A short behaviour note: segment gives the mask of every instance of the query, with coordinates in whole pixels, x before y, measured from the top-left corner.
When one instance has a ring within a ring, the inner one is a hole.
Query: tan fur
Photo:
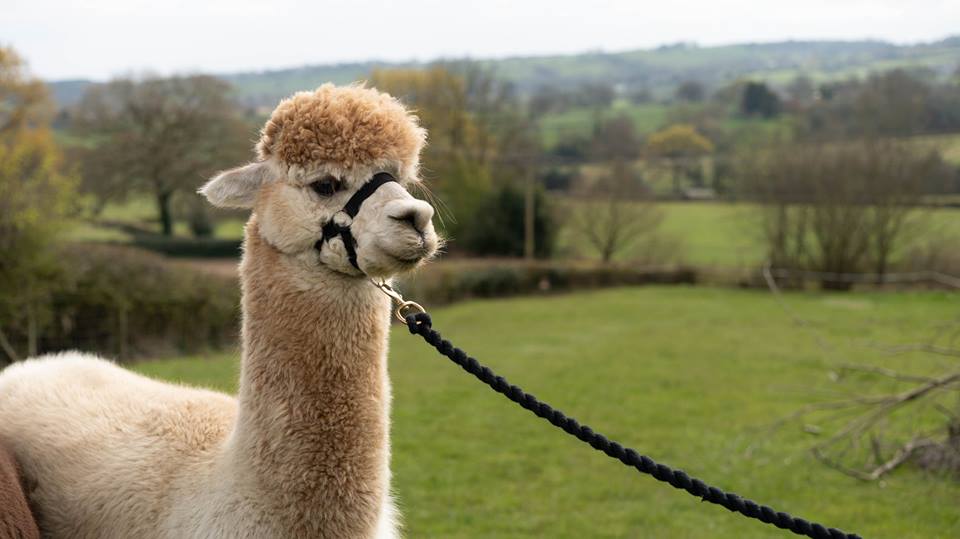
[[[242,266],[245,320],[243,339],[248,358],[244,365],[239,398],[245,413],[236,441],[248,445],[258,458],[249,465],[257,480],[270,490],[281,492],[270,513],[295,513],[307,508],[317,517],[302,519],[300,536],[349,537],[372,537],[388,490],[388,413],[390,396],[386,366],[386,348],[389,319],[389,300],[367,282],[330,273],[328,282],[310,285],[289,277],[296,272],[276,271],[286,264],[281,254],[263,243],[257,233],[249,233],[245,260]],[[279,444],[262,445],[264,440],[283,441]],[[288,444],[300,444],[300,448],[292,451]],[[329,288],[342,292],[330,295]],[[291,470],[289,476],[277,470]],[[256,229],[255,220],[247,226]]]
[[[360,183],[330,198],[322,198],[284,171],[276,154],[263,161],[221,173],[202,190],[214,203],[256,208],[247,225],[240,272],[243,295],[242,360],[238,398],[149,380],[96,357],[73,353],[25,361],[0,372],[0,438],[7,438],[31,488],[28,494],[44,536],[54,538],[396,538],[399,531],[389,493],[389,384],[386,364],[390,303],[366,276],[389,277],[414,266],[434,254],[438,241],[430,220],[434,211],[425,203],[414,199],[397,183],[386,184],[365,202],[352,224],[361,272],[349,265],[341,240],[331,241],[318,251],[314,246],[323,221],[333,216]],[[278,114],[281,140],[286,125],[308,126],[315,140],[327,136],[319,124],[298,121],[299,116],[334,119],[342,135],[364,133],[375,117],[391,132],[409,132],[412,120],[392,98],[376,98],[366,88],[322,88],[314,94],[324,99],[300,101],[298,112]],[[301,162],[301,170],[321,171],[335,168],[356,179],[378,167],[398,169],[416,164],[417,139],[413,143],[377,154],[390,162],[349,165],[324,161]],[[316,157],[353,159],[374,154],[345,152]],[[373,141],[361,136],[356,149]],[[339,138],[339,144],[350,146],[352,139]],[[345,111],[329,116],[340,105]]]
[[[306,167],[316,163],[333,163],[347,169],[389,162],[399,162],[398,174],[405,176],[417,170],[420,151],[425,142],[427,132],[418,126],[417,118],[412,115],[392,96],[361,86],[337,87],[331,84],[324,84],[312,92],[300,92],[282,101],[274,111],[262,130],[257,150],[262,161],[274,157],[288,166]]]

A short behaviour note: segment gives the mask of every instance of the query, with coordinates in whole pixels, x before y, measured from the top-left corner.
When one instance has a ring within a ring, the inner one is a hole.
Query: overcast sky
[[[684,41],[706,45],[793,39],[882,39],[901,43],[936,40],[960,31],[960,0],[578,0],[491,0],[471,2],[448,0],[329,0],[325,1],[269,0],[0,0],[0,44],[13,44],[30,63],[34,73],[48,79],[107,77],[146,70],[162,73],[190,71],[225,72],[291,67],[308,64],[366,60],[428,60],[440,57],[483,57],[578,52],[588,50],[618,51]]]

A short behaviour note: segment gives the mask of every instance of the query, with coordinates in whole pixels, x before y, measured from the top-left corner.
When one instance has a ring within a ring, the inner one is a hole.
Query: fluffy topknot
[[[359,166],[377,167],[392,162],[399,163],[400,174],[416,174],[421,149],[425,143],[426,131],[419,126],[418,118],[407,110],[398,100],[387,94],[358,85],[339,87],[326,83],[312,92],[299,92],[281,102],[274,111],[262,130],[256,151],[261,159],[276,158],[284,165],[307,169],[322,165],[333,165],[344,169]]]

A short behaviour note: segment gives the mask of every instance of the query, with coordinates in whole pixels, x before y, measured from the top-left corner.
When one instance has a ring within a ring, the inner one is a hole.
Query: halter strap
[[[335,213],[334,216],[340,213],[346,214],[351,220],[350,224],[343,226],[336,224],[332,216],[322,227],[322,238],[315,243],[316,250],[322,250],[323,244],[339,235],[343,242],[350,264],[361,272],[357,260],[356,243],[351,231],[352,219],[356,217],[364,201],[371,196],[382,186],[391,182],[397,182],[396,178],[387,172],[381,172],[376,174],[356,191],[348,200],[341,210]]]
[[[384,184],[398,181],[390,174],[385,172],[381,172],[376,174],[356,191],[346,203],[341,211],[347,214],[349,217],[354,218],[358,213],[363,202]]]

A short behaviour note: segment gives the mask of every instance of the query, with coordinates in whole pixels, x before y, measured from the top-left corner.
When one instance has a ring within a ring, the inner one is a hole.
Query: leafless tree
[[[599,254],[604,263],[609,263],[614,257],[639,240],[653,235],[663,220],[663,212],[649,200],[641,179],[631,172],[625,162],[618,160],[613,163],[609,174],[594,182],[581,181],[575,189],[575,200],[570,208],[569,225],[587,244]]]
[[[87,188],[103,198],[134,191],[147,192],[154,198],[163,234],[170,235],[173,229],[172,199],[179,191],[191,191],[213,171],[241,159],[249,152],[253,131],[243,120],[235,104],[230,100],[230,85],[216,78],[198,75],[167,78],[119,79],[92,87],[73,111],[72,129],[89,141],[90,147],[81,153]]]
[[[761,224],[771,262],[775,265],[835,273],[844,273],[870,270],[882,277],[888,271],[892,256],[904,242],[911,226],[920,226],[920,214],[914,210],[921,201],[925,177],[933,172],[934,161],[904,143],[874,140],[831,144],[787,145],[752,153],[742,159],[740,165],[744,194],[753,197],[764,205]],[[823,281],[824,287],[845,288],[848,284]]]
[[[590,152],[591,157],[596,160],[609,161],[631,161],[640,155],[641,143],[633,122],[628,116],[622,115],[597,122],[594,126]]]

